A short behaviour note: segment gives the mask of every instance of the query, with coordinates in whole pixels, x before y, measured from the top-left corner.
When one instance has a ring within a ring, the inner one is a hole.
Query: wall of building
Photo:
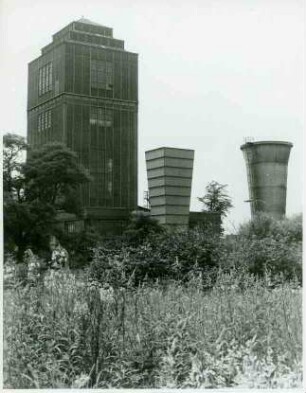
[[[29,64],[28,97],[28,140],[31,146],[36,147],[49,142],[56,141],[62,142],[77,153],[80,161],[89,171],[93,180],[90,184],[81,187],[81,202],[92,221],[96,215],[100,228],[104,217],[109,229],[112,219],[108,212],[119,222],[119,227],[126,220],[130,211],[137,207],[137,198],[138,100],[138,55],[124,50],[124,41],[112,38],[112,29],[102,26],[80,22],[73,22],[53,36],[53,42],[42,49],[42,55]],[[47,86],[41,84],[40,79],[42,75],[47,81]]]
[[[117,105],[110,105],[107,103],[99,103],[99,107],[93,106],[102,110],[107,110],[112,116],[108,127],[90,123],[90,112],[93,107],[82,100],[73,99],[67,102],[66,143],[73,150],[77,152],[83,165],[90,170],[93,180],[90,185],[83,187],[83,202],[86,206],[93,207],[99,206],[104,207],[124,207],[134,209],[137,203],[137,113],[133,110]]]
[[[247,166],[247,172],[251,210],[253,216],[261,212],[269,214],[278,219],[282,218],[286,212],[287,173],[287,169],[290,152],[292,144],[287,142],[273,141],[261,141],[263,142],[247,143],[241,146]]]
[[[172,226],[176,225],[188,227],[192,176],[193,167],[194,151],[192,150],[171,148],[167,147],[157,148],[146,152],[146,159],[149,193],[151,212],[151,216],[157,219],[160,223]]]

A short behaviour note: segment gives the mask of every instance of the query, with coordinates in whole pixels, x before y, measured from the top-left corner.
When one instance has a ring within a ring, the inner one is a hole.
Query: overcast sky
[[[162,146],[195,149],[195,156],[191,203],[191,210],[201,210],[197,197],[205,194],[205,187],[212,179],[226,185],[234,205],[226,224],[229,230],[250,218],[250,206],[243,201],[248,199],[246,169],[240,147],[246,137],[252,137],[256,140],[280,140],[293,142],[288,171],[287,215],[302,212],[303,142],[303,122],[304,0],[154,0],[47,0],[0,0],[1,58],[0,62],[1,86],[0,90],[2,107],[1,122],[1,133],[11,132],[26,135],[27,63],[40,55],[40,49],[51,41],[53,34],[74,20],[84,17],[103,25],[113,28],[115,38],[125,40],[126,49],[139,54],[139,204],[143,205],[143,193],[147,186],[144,151]]]

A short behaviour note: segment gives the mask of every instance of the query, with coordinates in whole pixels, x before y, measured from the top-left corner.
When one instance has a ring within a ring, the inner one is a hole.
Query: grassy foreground
[[[262,388],[287,388],[302,387],[302,298],[300,289],[295,289],[293,284],[285,283],[272,290],[267,289],[265,280],[258,281],[251,276],[244,277],[246,289],[239,290],[235,276],[220,274],[212,291],[205,292],[201,289],[200,280],[195,278],[185,286],[176,282],[114,289],[99,287],[96,282],[87,283],[86,279],[78,280],[69,272],[54,272],[45,277],[44,282],[32,287],[15,286],[4,290],[4,388],[67,388],[71,387],[120,388],[184,387],[195,388],[231,387]]]

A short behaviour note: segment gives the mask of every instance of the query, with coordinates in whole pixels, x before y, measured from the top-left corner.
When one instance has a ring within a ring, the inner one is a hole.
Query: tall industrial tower
[[[249,190],[252,217],[261,212],[266,213],[277,219],[284,217],[286,212],[287,173],[287,169],[290,152],[293,145],[289,142],[271,141],[262,141],[258,142],[249,142],[241,146],[244,156],[246,162]]]
[[[112,28],[102,26],[82,18],[69,24],[53,36],[53,42],[41,49],[41,55],[29,64],[28,77],[28,141],[31,146],[36,147],[51,141],[62,142],[77,153],[80,161],[90,172],[94,182],[81,187],[81,199],[85,216],[104,233],[113,233],[120,232],[126,221],[130,211],[137,207],[137,146],[138,86],[138,55],[124,50],[124,41],[113,38]]]
[[[151,216],[157,219],[160,224],[164,224],[170,226],[188,227],[189,223],[189,214],[192,178],[194,155],[194,151],[189,149],[182,149],[166,147],[162,147],[152,150],[146,151],[146,160],[149,191],[149,198],[151,209]]]

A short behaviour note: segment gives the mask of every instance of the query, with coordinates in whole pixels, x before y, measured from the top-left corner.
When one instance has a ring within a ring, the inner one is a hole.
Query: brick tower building
[[[124,50],[124,41],[113,38],[112,29],[94,23],[83,18],[68,25],[54,35],[52,42],[41,50],[41,55],[29,64],[28,81],[28,141],[31,146],[36,147],[52,141],[62,142],[78,154],[79,160],[89,171],[93,179],[90,184],[82,186],[80,193],[85,220],[93,224],[103,233],[120,233],[125,225],[130,212],[137,207],[137,127],[138,105],[138,55]]]

